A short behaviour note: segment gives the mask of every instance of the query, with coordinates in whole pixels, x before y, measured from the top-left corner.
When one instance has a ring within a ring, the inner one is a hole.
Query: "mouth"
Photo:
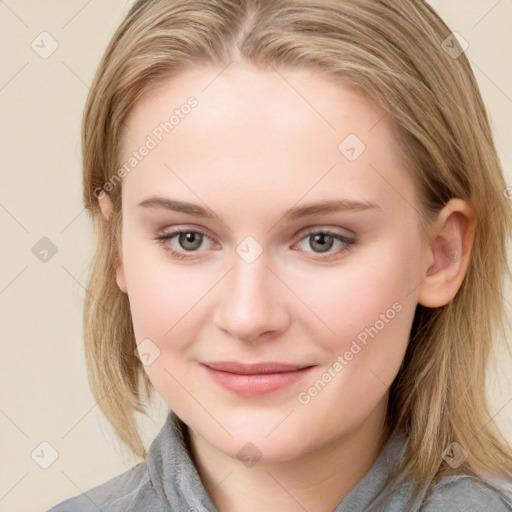
[[[211,379],[217,384],[230,391],[241,395],[250,396],[261,395],[271,393],[292,385],[298,382],[310,372],[314,365],[305,365],[274,362],[267,362],[248,364],[230,361],[209,361],[200,363]]]

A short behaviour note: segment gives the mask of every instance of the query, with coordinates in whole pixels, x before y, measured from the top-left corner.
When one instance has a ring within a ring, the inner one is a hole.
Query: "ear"
[[[426,276],[418,288],[418,302],[425,307],[434,308],[443,306],[453,299],[462,284],[468,265],[473,244],[477,220],[475,212],[468,202],[461,199],[451,199],[440,212],[434,227],[429,243],[425,249],[425,254],[428,267],[425,272]]]
[[[108,194],[104,193],[98,199],[100,209],[105,221],[110,222],[112,215],[114,210],[112,202]],[[124,266],[118,255],[115,260],[116,276],[116,281],[118,286],[123,293],[127,293],[126,281],[124,271]]]

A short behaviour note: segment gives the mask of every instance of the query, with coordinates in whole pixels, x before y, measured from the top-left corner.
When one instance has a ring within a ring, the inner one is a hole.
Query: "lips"
[[[205,362],[203,364],[215,370],[244,375],[253,374],[257,375],[262,374],[277,373],[295,371],[311,366],[312,365],[304,365],[286,364],[274,362],[268,362],[249,364],[234,362]]]
[[[313,367],[313,365],[308,365],[292,364],[276,362],[266,362],[249,364],[231,361],[210,361],[201,363],[202,366],[213,381],[217,384],[228,390],[241,395],[251,396],[271,393],[295,383],[302,379]]]

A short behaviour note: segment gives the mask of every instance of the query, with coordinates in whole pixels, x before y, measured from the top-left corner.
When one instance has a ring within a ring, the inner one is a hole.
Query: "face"
[[[122,262],[117,271],[117,284],[128,295],[136,338],[149,377],[160,395],[194,433],[225,454],[235,457],[249,441],[266,460],[284,460],[304,454],[350,435],[372,418],[383,418],[389,388],[403,359],[417,301],[416,288],[425,273],[417,195],[412,181],[396,151],[387,117],[354,90],[309,71],[264,72],[239,63],[224,70],[211,68],[189,69],[142,98],[130,114],[121,159],[133,166],[122,181]],[[306,207],[327,202],[338,209]],[[194,204],[179,212],[178,202]]]

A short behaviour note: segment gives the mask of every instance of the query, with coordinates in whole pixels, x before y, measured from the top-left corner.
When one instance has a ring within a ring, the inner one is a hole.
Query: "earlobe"
[[[110,220],[113,212],[113,205],[109,195],[105,193],[98,197],[98,201],[99,207],[104,218],[108,221]]]
[[[475,212],[467,202],[461,199],[451,199],[439,213],[433,238],[426,250],[429,262],[433,261],[425,271],[425,277],[418,288],[418,302],[425,307],[435,308],[443,306],[453,299],[462,284],[468,265],[473,244],[476,225],[477,221]]]
[[[110,222],[114,210],[112,202],[108,194],[104,194],[98,198],[99,207],[104,218],[108,222]],[[123,293],[127,293],[127,290],[123,264],[120,260],[118,255],[115,260],[116,282],[119,288]]]
[[[127,292],[126,282],[125,278],[124,269],[124,265],[117,260],[116,261],[116,281],[119,288],[122,292],[126,294]]]

